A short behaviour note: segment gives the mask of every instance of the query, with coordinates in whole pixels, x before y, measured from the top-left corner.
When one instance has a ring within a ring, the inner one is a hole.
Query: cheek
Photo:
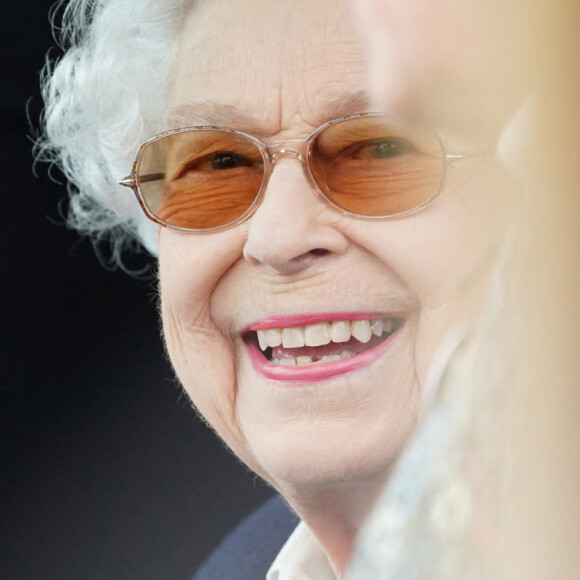
[[[237,229],[209,236],[195,236],[164,230],[160,235],[159,269],[163,331],[169,356],[179,379],[195,406],[208,422],[241,459],[251,464],[236,418],[236,387],[233,350],[231,343],[216,326],[211,316],[210,307],[211,298],[222,276],[240,256],[242,229]]]
[[[487,283],[507,231],[515,200],[513,185],[502,172],[487,167],[477,172],[466,162],[464,166],[455,168],[441,197],[422,212],[397,220],[367,224],[364,231],[353,224],[350,237],[378,257],[400,278],[401,282],[414,296],[418,305],[415,341],[415,362],[418,374],[424,376],[441,341],[458,324],[467,323],[477,317],[486,294]]]
[[[505,237],[510,219],[513,215],[516,198],[514,185],[500,169],[484,167],[477,171],[468,161],[451,168],[447,185],[439,198],[426,210],[399,220],[374,224],[372,243],[376,254],[391,268],[396,272],[417,297],[422,307],[437,309],[451,303],[474,279],[484,284],[491,263]]]

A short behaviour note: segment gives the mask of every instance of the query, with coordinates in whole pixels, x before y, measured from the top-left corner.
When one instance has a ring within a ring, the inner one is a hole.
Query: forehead
[[[361,89],[366,83],[366,62],[362,45],[350,25],[352,21],[341,0],[225,0],[216,1],[203,0],[194,4],[185,21],[172,79],[168,125],[221,124],[264,134],[275,134],[299,124],[314,126],[338,116],[366,110],[366,95]]]

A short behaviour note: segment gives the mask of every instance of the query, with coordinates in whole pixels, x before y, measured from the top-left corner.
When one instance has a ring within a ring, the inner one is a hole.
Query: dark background
[[[0,276],[1,300],[0,347],[0,578],[8,580],[105,580],[158,579],[185,580],[229,528],[271,493],[239,464],[194,414],[165,360],[158,329],[154,280],[144,281],[102,267],[90,243],[63,227],[60,208],[66,195],[65,185],[51,182],[46,166],[38,167],[38,178],[33,176],[27,104],[34,125],[41,110],[37,78],[48,48],[53,44],[47,14],[53,0],[35,0],[31,2],[0,0],[0,164],[2,208],[1,246],[4,263]]]

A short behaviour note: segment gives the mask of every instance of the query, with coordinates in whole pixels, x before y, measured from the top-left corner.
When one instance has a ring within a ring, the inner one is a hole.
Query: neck
[[[282,489],[282,493],[296,512],[319,540],[338,578],[342,577],[353,549],[356,536],[362,523],[370,511],[375,500],[385,484],[386,478],[383,473],[381,477],[375,476],[363,481],[352,481],[336,483],[330,487],[325,485],[292,486]]]

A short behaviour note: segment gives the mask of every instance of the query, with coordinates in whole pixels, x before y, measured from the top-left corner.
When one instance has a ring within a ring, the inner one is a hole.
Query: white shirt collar
[[[294,531],[282,548],[266,575],[266,580],[336,580],[336,577],[325,553],[317,539],[304,522],[301,522]]]

